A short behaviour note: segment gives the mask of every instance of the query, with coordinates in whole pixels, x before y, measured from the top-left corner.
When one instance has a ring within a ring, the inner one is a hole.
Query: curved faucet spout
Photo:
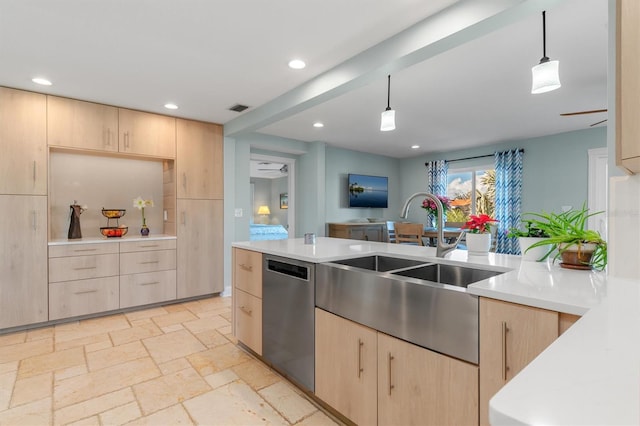
[[[443,257],[448,253],[456,248],[461,239],[464,235],[466,231],[462,231],[454,243],[449,244],[444,242],[444,208],[439,198],[433,194],[424,192],[418,192],[410,196],[405,202],[400,214],[400,217],[406,219],[408,215],[408,211],[412,201],[418,197],[424,197],[433,201],[436,206],[437,216],[437,236],[436,257]]]

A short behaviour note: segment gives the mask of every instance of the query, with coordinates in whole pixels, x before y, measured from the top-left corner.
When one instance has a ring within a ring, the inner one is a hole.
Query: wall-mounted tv
[[[348,174],[349,207],[388,208],[388,177],[362,175],[358,174]]]

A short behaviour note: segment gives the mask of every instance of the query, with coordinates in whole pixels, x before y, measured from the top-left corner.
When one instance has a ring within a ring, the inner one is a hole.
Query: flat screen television
[[[362,175],[358,174],[348,174],[349,207],[387,208],[388,208],[388,177]]]

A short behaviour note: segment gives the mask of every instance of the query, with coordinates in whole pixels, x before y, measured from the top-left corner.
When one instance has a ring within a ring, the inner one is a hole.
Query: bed
[[[288,233],[286,229],[281,225],[255,224],[250,224],[250,240],[253,241],[271,240],[288,239]]]

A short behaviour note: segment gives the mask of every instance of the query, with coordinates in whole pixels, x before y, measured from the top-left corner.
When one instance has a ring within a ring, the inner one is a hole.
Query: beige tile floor
[[[191,425],[248,425],[261,424],[284,425],[336,425],[335,421],[291,384],[239,347],[231,332],[231,297],[214,297],[207,299],[68,323],[0,336],[0,425]]]

